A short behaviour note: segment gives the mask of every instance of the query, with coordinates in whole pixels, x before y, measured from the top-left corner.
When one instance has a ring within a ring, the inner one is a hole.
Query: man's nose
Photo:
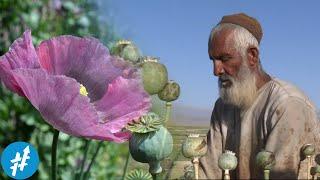
[[[213,64],[214,68],[213,66],[214,71],[214,75],[216,76],[220,76],[224,74],[225,73],[224,70],[223,65],[221,61],[216,60],[212,62],[214,63]]]

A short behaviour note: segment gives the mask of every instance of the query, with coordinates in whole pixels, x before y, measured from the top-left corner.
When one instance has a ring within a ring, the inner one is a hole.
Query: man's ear
[[[251,68],[252,67],[256,66],[259,62],[259,51],[256,47],[252,46],[249,46],[247,50],[247,54],[248,64]]]

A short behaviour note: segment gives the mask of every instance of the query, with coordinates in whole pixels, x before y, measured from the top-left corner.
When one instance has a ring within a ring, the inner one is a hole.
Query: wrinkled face
[[[240,53],[234,48],[234,44],[232,38],[231,30],[225,29],[217,33],[213,38],[211,42],[211,46],[208,51],[210,59],[214,62],[213,63],[214,75],[219,77],[219,83],[222,87],[227,88],[232,86],[232,82],[225,76],[231,76],[229,77],[237,78],[238,73],[241,65],[242,63],[242,58]]]
[[[232,31],[229,29],[224,29],[214,35],[210,43],[208,51],[209,56],[213,63],[214,75],[218,77],[218,81],[220,97],[227,103],[241,107],[247,107],[251,105],[255,98],[257,93],[257,89],[255,84],[256,80],[254,75],[248,67],[247,62],[246,56],[242,57],[241,53],[235,48]]]

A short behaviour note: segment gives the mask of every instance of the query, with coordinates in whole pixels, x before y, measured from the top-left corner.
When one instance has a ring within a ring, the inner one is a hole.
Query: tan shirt
[[[207,137],[208,147],[208,151],[206,155],[200,159],[200,169],[199,176],[203,179],[220,179],[224,176],[218,166],[218,156],[226,150],[230,150],[236,153],[238,160],[238,165],[236,170],[231,171],[231,178],[243,179],[256,178],[263,178],[263,173],[255,164],[255,157],[257,153],[263,149],[274,152],[276,160],[276,163],[270,175],[270,179],[279,178],[306,178],[307,174],[306,160],[302,161],[304,157],[300,155],[300,150],[303,145],[308,143],[315,144],[318,148],[320,147],[319,120],[317,119],[315,106],[310,101],[303,93],[294,86],[278,79],[273,79],[259,89],[259,95],[251,107],[245,111],[241,111],[237,108],[223,103],[221,99],[217,99],[211,118],[211,125]]]

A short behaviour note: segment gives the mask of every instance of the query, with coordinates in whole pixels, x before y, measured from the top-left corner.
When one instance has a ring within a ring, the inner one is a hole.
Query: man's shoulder
[[[273,78],[269,88],[267,88],[268,93],[270,101],[273,102],[274,105],[286,103],[287,102],[296,101],[300,102],[300,103],[313,108],[315,107],[313,103],[312,102],[303,91],[296,86],[291,83],[277,78]]]

